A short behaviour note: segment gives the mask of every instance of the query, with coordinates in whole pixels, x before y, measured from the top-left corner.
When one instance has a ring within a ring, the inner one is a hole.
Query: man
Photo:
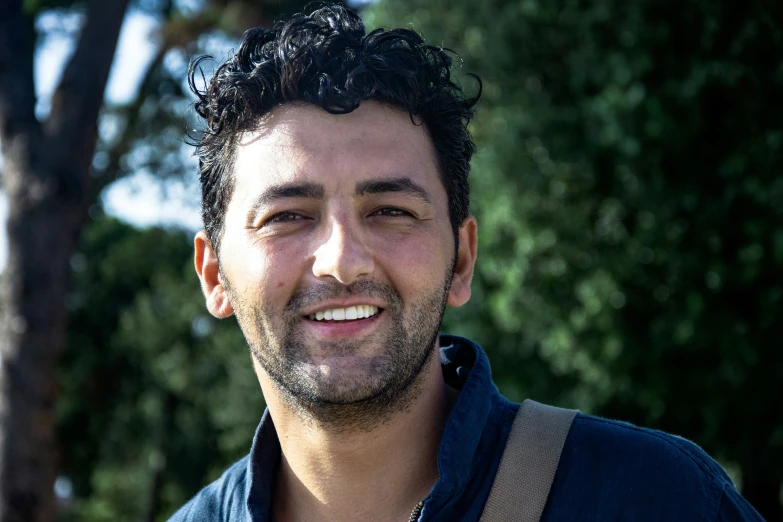
[[[196,89],[196,109],[208,126],[199,143],[204,229],[195,239],[195,263],[209,311],[219,319],[235,315],[250,347],[253,364],[268,405],[248,455],[174,515],[175,521],[477,521],[482,516],[518,407],[499,395],[491,380],[488,360],[479,346],[468,340],[438,334],[445,307],[467,303],[477,250],[477,223],[469,213],[468,171],[474,145],[466,128],[476,102],[451,81],[448,56],[406,29],[367,33],[358,17],[342,7],[325,7],[264,30],[249,30],[235,55],[217,70],[204,92]],[[541,521],[600,520],[761,520],[736,491],[724,471],[692,443],[666,434],[580,414],[572,422]]]

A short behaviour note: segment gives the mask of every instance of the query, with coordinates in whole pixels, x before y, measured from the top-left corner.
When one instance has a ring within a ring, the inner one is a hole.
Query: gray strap
[[[574,418],[578,412],[546,405],[530,400],[524,400],[513,423],[505,449],[486,504],[479,522],[538,522],[542,514],[555,476],[561,453]]]

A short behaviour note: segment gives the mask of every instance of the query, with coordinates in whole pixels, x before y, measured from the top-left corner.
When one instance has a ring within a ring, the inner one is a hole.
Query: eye
[[[285,211],[276,214],[267,219],[262,226],[277,224],[289,223],[301,221],[305,219],[305,216],[296,212],[290,211]]]
[[[371,216],[397,217],[414,217],[410,212],[394,207],[383,207],[372,212]]]

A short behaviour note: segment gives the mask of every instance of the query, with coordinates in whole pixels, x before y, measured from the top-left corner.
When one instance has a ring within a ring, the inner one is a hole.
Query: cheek
[[[424,288],[431,288],[442,284],[446,272],[450,267],[452,246],[441,239],[434,233],[397,238],[394,242],[380,241],[375,245],[376,258],[399,291],[407,293],[414,296]]]
[[[303,274],[306,262],[306,255],[302,246],[302,242],[279,242],[274,245],[270,243],[260,248],[259,257],[263,258],[263,272],[261,276],[264,283],[263,288],[272,295],[269,296],[272,300],[287,302],[287,297],[296,289]]]
[[[282,300],[286,302],[286,295],[291,293],[296,287],[302,272],[302,253],[296,250],[302,247],[293,242],[285,243],[261,242],[255,243],[247,242],[244,249],[236,250],[232,260],[233,283],[244,294],[256,301],[260,301],[264,303],[273,303]]]

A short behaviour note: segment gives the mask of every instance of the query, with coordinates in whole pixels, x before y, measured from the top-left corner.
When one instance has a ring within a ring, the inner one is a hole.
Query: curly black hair
[[[203,91],[196,86],[196,73],[203,75],[198,64],[211,56],[202,56],[191,63],[188,74],[190,88],[196,94],[195,110],[205,120],[206,129],[195,142],[199,162],[202,193],[202,216],[206,232],[217,253],[219,247],[225,213],[233,188],[232,170],[237,137],[257,126],[262,117],[280,105],[291,102],[312,103],[333,114],[344,114],[355,110],[363,100],[374,100],[407,110],[414,123],[424,124],[432,140],[438,159],[441,178],[448,197],[449,216],[456,239],[459,227],[469,212],[469,168],[475,146],[467,127],[481,93],[481,81],[474,74],[479,86],[477,96],[467,97],[451,77],[452,60],[444,49],[426,44],[420,35],[408,29],[375,30],[367,34],[363,23],[357,14],[340,5],[329,5],[275,24],[270,30],[257,28],[246,31],[237,52],[218,68]]]

